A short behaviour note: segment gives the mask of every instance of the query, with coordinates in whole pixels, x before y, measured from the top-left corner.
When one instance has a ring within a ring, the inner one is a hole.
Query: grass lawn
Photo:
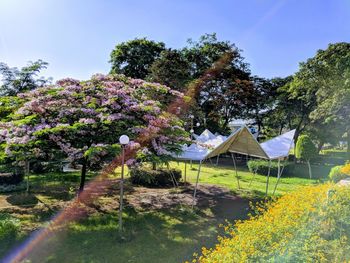
[[[217,167],[211,164],[206,163],[202,165],[200,178],[199,179],[199,183],[208,184],[213,184],[223,186],[231,190],[233,193],[242,197],[251,198],[261,198],[265,196],[266,190],[266,176],[258,175],[253,176],[245,166],[238,166],[237,168],[240,179],[240,189],[238,189],[237,181],[235,177],[235,173],[233,165],[220,165]],[[276,196],[295,190],[300,187],[312,184],[317,184],[327,179],[327,176],[331,168],[331,166],[314,165],[312,168],[315,179],[311,179],[307,178],[307,167],[299,164],[295,170],[296,176],[294,177],[286,177],[282,175],[275,193]],[[188,162],[187,167],[187,180],[192,183],[195,183],[197,175],[198,163],[193,163],[192,168]],[[276,177],[270,176],[269,183],[268,195],[272,195],[277,179]],[[183,176],[185,165],[181,162],[179,163],[173,162],[170,167],[181,169]]]
[[[31,262],[179,262],[191,259],[194,252],[199,252],[202,246],[212,246],[216,241],[216,236],[220,231],[219,224],[227,220],[244,219],[249,211],[248,206],[249,201],[264,196],[266,184],[266,176],[256,175],[250,185],[252,176],[245,167],[238,167],[240,179],[241,189],[238,189],[232,165],[223,165],[215,166],[204,163],[200,179],[200,184],[217,185],[230,189],[231,193],[243,197],[235,199],[212,198],[216,202],[211,202],[193,210],[188,206],[180,204],[167,209],[149,210],[136,210],[133,206],[128,206],[124,214],[124,219],[127,239],[123,242],[117,239],[118,221],[117,204],[107,211],[94,213],[87,217],[71,224],[64,230],[37,246],[36,252],[30,256]],[[0,245],[0,259],[9,252],[10,248],[24,240],[34,230],[46,224],[74,195],[79,183],[79,173],[73,173],[67,174],[57,173],[41,175],[31,175],[32,190],[31,205],[27,206],[20,201],[24,194],[18,193],[0,194],[0,212],[7,212],[20,220],[22,228],[21,235],[17,241],[3,241]],[[282,177],[276,194],[280,195],[306,185],[320,183],[331,167],[321,166],[314,166],[314,173],[318,178],[313,180],[297,177]],[[192,183],[196,180],[198,164],[193,164],[192,169],[188,163],[187,168],[187,180]],[[117,192],[101,197],[104,202],[112,202],[118,199]],[[173,162],[170,167],[184,170],[184,163]],[[271,177],[269,194],[272,193],[276,178]],[[11,204],[11,208],[1,208],[5,205]],[[300,171],[302,175],[304,168],[300,166]],[[89,180],[95,174],[89,174]]]

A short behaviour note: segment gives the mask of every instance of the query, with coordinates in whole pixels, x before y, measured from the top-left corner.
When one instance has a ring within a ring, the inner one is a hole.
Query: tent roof
[[[228,152],[233,152],[265,159],[270,159],[266,153],[246,126],[243,126],[235,132],[225,141],[208,154],[205,158],[210,158]]]
[[[205,142],[209,140],[215,139],[217,137],[214,134],[207,129],[206,129],[195,139],[200,142]]]
[[[201,146],[195,143],[194,143],[189,146],[186,146],[186,144],[183,148],[183,152],[179,155],[173,156],[177,159],[182,160],[190,160],[199,161],[204,160],[206,155],[210,152],[210,149],[207,148],[203,146]]]
[[[288,156],[291,148],[293,145],[294,140],[295,130],[292,130],[288,132],[269,140],[263,143],[261,143],[261,146],[268,155],[270,160],[271,159],[276,159],[283,158]]]

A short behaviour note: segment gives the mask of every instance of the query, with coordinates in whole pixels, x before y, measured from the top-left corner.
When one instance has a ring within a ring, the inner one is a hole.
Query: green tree
[[[236,74],[238,75],[242,74],[245,78],[250,73],[248,69],[248,64],[244,62],[244,58],[240,54],[241,50],[240,50],[232,43],[228,41],[219,41],[215,33],[210,34],[206,34],[200,37],[198,42],[191,39],[188,40],[188,46],[183,49],[182,52],[187,60],[190,64],[191,68],[191,72],[192,80],[201,77],[206,70],[210,68],[213,64],[219,60],[224,54],[228,53],[232,54],[232,58],[228,66],[230,66],[237,71]]]
[[[307,162],[307,163],[309,170],[310,180],[312,177],[312,171],[310,163],[310,160],[317,155],[317,150],[314,144],[308,135],[300,135],[296,144],[296,149],[295,153],[296,157],[297,158]]]
[[[188,62],[185,58],[183,54],[177,50],[173,50],[169,49],[162,52],[157,60],[156,59],[150,68],[150,72],[147,78],[150,81],[159,83],[180,91],[185,91],[186,85],[190,78],[190,66]]]
[[[252,93],[252,84],[250,80],[250,74],[248,67],[240,53],[240,51],[234,44],[227,41],[219,41],[215,34],[207,34],[200,37],[198,42],[189,40],[189,45],[182,50],[185,57],[190,64],[190,72],[192,80],[201,79],[206,75],[206,71],[222,58],[226,57],[220,73],[215,74],[211,77],[205,77],[201,84],[200,91],[195,99],[202,112],[200,115],[204,116],[206,125],[212,130],[225,133],[228,132],[228,123],[233,119],[242,117],[249,104],[249,99]]]
[[[151,66],[156,59],[160,56],[161,52],[165,50],[165,45],[161,42],[156,42],[145,38],[137,39],[136,39],[121,43],[116,45],[110,56],[111,69],[111,73],[123,74],[127,76],[132,78],[145,79],[149,72]]]
[[[20,69],[15,67],[11,69],[6,63],[0,63],[0,72],[2,84],[0,87],[0,96],[14,96],[18,93],[35,89],[38,87],[41,87],[49,83],[52,79],[46,79],[43,77],[37,77],[38,73],[42,70],[47,68],[48,63],[41,60],[38,60],[34,62],[29,62],[28,65]]]

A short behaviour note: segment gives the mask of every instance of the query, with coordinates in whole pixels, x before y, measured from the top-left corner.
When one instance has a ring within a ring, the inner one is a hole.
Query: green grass
[[[199,183],[220,185],[230,189],[235,194],[248,198],[261,198],[265,196],[266,190],[266,183],[267,179],[266,176],[258,175],[253,176],[246,167],[239,166],[237,167],[240,184],[240,190],[238,186],[233,165],[219,166],[217,167],[210,164],[203,164],[201,170],[199,179]],[[304,178],[307,176],[307,167],[303,165],[298,165],[295,170],[296,176],[294,177],[285,177],[282,175],[276,190],[275,195],[278,196],[297,189],[300,187],[319,183],[325,180],[332,166],[313,166],[313,174],[315,175],[315,179]],[[187,163],[187,182],[195,183],[198,171],[198,163],[193,163],[192,167]],[[278,178],[270,176],[269,181],[268,196],[272,196],[274,188]],[[181,162],[179,163],[173,162],[170,167],[181,169],[184,177],[184,171],[185,165]]]
[[[70,224],[67,230],[61,232],[37,246],[38,251],[29,258],[34,262],[179,262],[191,259],[194,252],[200,252],[201,246],[212,247],[216,242],[216,237],[220,230],[218,225],[226,219],[231,220],[247,218],[249,200],[265,196],[266,182],[266,176],[257,175],[253,178],[251,173],[244,167],[238,167],[241,188],[238,189],[234,170],[232,165],[223,165],[215,166],[204,163],[199,182],[203,184],[214,184],[228,188],[235,194],[246,198],[228,211],[227,204],[223,205],[215,204],[199,210],[183,206],[155,211],[137,212],[130,207],[124,212],[125,232],[125,241],[121,243],[118,237],[118,226],[117,211],[111,211],[103,213],[97,213],[83,220]],[[73,198],[79,183],[79,173],[51,173],[40,175],[32,175],[30,179],[33,194],[42,202],[52,206],[59,202],[65,202]],[[316,184],[323,181],[331,167],[327,166],[313,166],[314,173],[317,178],[312,180],[298,176],[299,174],[305,177],[305,166],[297,166],[295,177],[282,177],[282,178],[275,194],[280,195],[305,185]],[[58,211],[52,208],[40,210],[36,206],[31,208],[30,213],[21,212],[13,215],[21,220],[23,227],[28,230],[23,230],[19,240],[23,240],[30,232],[31,227],[43,226]],[[193,164],[192,169],[188,163],[187,168],[187,181],[194,183],[197,175],[198,164]],[[9,250],[10,244],[0,244],[0,260]],[[276,181],[276,177],[270,177],[269,195],[271,195]],[[184,163],[172,162],[170,166],[184,171]],[[20,207],[20,199],[13,200],[13,194],[7,194],[9,200]],[[96,174],[90,173],[88,179],[92,178]]]

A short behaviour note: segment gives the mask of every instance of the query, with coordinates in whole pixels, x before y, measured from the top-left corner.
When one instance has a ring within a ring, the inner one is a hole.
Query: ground
[[[126,208],[123,216],[125,224],[125,239],[122,243],[118,238],[118,179],[114,177],[109,178],[110,183],[101,196],[94,201],[86,210],[89,216],[69,225],[67,229],[58,231],[56,235],[37,247],[37,253],[32,256],[33,262],[116,262],[177,262],[191,259],[194,252],[199,252],[202,246],[212,246],[216,241],[216,236],[220,230],[219,224],[224,223],[226,219],[230,221],[246,218],[249,211],[249,201],[259,200],[265,195],[266,177],[257,175],[252,180],[252,176],[244,167],[239,167],[240,184],[242,188],[238,189],[232,166],[223,162],[218,167],[207,164],[203,165],[198,194],[198,202],[192,210],[193,198],[193,186],[197,173],[198,164],[188,165],[187,178],[189,185],[183,185],[176,189],[172,188],[162,189],[136,187],[127,183],[125,200]],[[35,230],[41,227],[60,210],[65,207],[74,196],[78,185],[79,174],[57,174],[35,175],[31,176],[31,195],[20,193],[0,194],[0,211],[9,213],[22,221],[22,237],[16,242],[19,243]],[[305,178],[290,177],[283,178],[276,192],[276,196],[304,185],[318,183],[319,179],[310,180]],[[14,242],[6,242],[0,246],[0,258],[10,251],[10,247],[14,246]],[[314,174],[326,174],[329,167],[313,167],[320,170]],[[184,170],[184,163],[171,163],[171,167]],[[272,195],[275,178],[271,178],[269,194]]]

